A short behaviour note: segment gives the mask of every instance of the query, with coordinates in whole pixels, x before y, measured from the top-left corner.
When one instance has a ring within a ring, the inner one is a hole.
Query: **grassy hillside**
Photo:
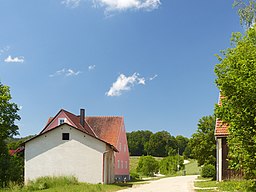
[[[191,159],[188,161],[190,161],[189,163],[185,165],[186,175],[199,175],[200,173],[200,169],[202,168],[198,167],[197,162],[196,160]],[[136,168],[138,164],[139,160],[140,157],[138,156],[131,156],[130,159],[130,172],[132,173],[136,172]],[[155,157],[156,159],[160,161],[163,158],[161,157]],[[178,172],[178,175],[182,175],[183,174],[183,170],[181,170],[179,174]]]
[[[199,175],[200,173],[201,168],[199,167],[198,166],[197,161],[192,159],[188,160],[190,161],[189,163],[185,165],[186,174],[189,175]]]
[[[134,173],[135,171],[136,173],[136,168],[138,164],[140,156],[130,156],[130,172]],[[164,159],[161,157],[155,157],[156,160],[161,161],[161,159]]]

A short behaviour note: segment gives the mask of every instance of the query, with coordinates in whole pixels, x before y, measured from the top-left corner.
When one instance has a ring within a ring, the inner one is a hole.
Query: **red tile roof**
[[[74,127],[78,129],[83,132],[84,132],[93,136],[95,136],[95,135],[92,130],[88,124],[88,123],[85,122],[84,126],[83,127],[80,123],[80,116],[77,116],[63,109],[61,109],[59,113],[58,112],[56,116],[52,118],[52,117],[49,118],[46,126],[40,133],[41,134],[42,134],[50,130],[56,128],[54,127],[49,126],[54,119],[62,112],[66,113],[65,114],[68,118],[74,125]]]
[[[216,120],[215,131],[215,136],[218,136],[216,137],[220,136],[224,137],[228,136],[228,124],[223,122],[222,120],[218,119]],[[219,100],[218,105],[221,106],[222,104],[221,100],[225,97],[220,95],[219,98]]]
[[[113,145],[117,148],[118,143],[118,140],[120,132],[124,126],[124,122],[123,117],[119,117],[115,116],[116,117],[111,116],[113,117],[86,117],[86,120],[93,130],[95,132],[96,136],[105,141],[112,144]]]
[[[218,118],[216,121],[215,132],[215,136],[228,136],[228,124],[223,122],[224,121],[219,120]]]
[[[14,156],[14,155],[23,151],[24,151],[24,146],[21,146],[16,149],[14,150],[9,150],[9,154],[12,156]]]
[[[59,126],[50,126],[51,124],[61,112],[65,112],[64,113],[68,119],[72,124],[73,127],[92,136],[109,144],[117,148],[119,135],[123,127],[124,129],[124,121],[123,117],[114,116],[102,117],[85,117],[84,120],[84,125],[83,127],[80,123],[80,115],[75,115],[65,110],[61,109],[56,115],[56,116],[52,118],[52,117],[49,118],[47,124],[43,130],[41,131],[39,135],[40,135],[51,130]]]

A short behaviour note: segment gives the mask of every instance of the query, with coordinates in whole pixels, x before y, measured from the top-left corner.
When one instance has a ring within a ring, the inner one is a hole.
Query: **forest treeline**
[[[137,130],[139,131],[135,131],[129,132],[127,134],[127,138],[129,149],[130,155],[132,156],[136,156],[149,155],[157,157],[164,157],[172,155],[183,155],[186,157],[190,157],[190,148],[188,144],[189,143],[189,139],[181,135],[175,136],[177,137],[172,136],[169,132],[165,131],[161,131],[154,133],[148,130]]]

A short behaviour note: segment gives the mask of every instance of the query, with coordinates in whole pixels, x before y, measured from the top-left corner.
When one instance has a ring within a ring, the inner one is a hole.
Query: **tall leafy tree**
[[[175,137],[171,136],[169,132],[165,131],[159,131],[161,132],[156,132],[156,133],[151,135],[149,142],[147,143],[145,147],[148,154],[149,155],[161,157],[164,157],[169,155],[169,152],[173,153],[176,153],[177,147]]]
[[[134,156],[138,156],[147,155],[145,148],[146,143],[149,141],[150,137],[153,133],[151,131],[145,130],[140,130],[138,131],[134,131],[130,133],[127,133],[127,137],[129,149],[130,155]]]
[[[7,138],[18,134],[18,126],[14,124],[16,120],[20,120],[20,116],[17,113],[19,109],[18,108],[17,104],[11,102],[11,97],[10,90],[8,86],[4,85],[0,82],[0,187],[5,187],[9,179],[8,171],[10,160],[6,143]]]
[[[256,165],[256,101],[256,26],[249,29],[243,37],[242,34],[238,33],[233,34],[232,41],[233,47],[222,52],[223,56],[218,56],[218,58],[220,63],[216,65],[215,69],[216,77],[217,75],[216,83],[221,92],[224,97],[221,106],[216,106],[216,111],[215,109],[216,116],[229,124],[229,135],[228,139],[230,164],[231,168],[244,170],[247,177],[251,178],[256,177],[256,173],[255,169]]]
[[[176,136],[176,138],[177,146],[179,150],[179,155],[182,155],[184,152],[188,144],[189,140],[189,139],[181,135],[180,135]]]
[[[248,28],[254,23],[255,23],[256,15],[256,2],[255,0],[251,0],[244,2],[246,1],[240,0],[235,0],[233,6],[238,8],[238,14],[240,18],[240,23]]]
[[[198,127],[196,133],[193,134],[189,142],[189,144],[191,151],[191,156],[195,159],[197,160],[199,165],[210,164],[215,165],[216,159],[216,144],[214,135],[215,125],[215,117],[213,116],[204,116],[199,120]]]

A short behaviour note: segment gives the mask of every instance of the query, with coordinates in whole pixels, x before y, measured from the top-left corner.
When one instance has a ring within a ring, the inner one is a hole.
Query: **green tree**
[[[177,147],[179,150],[179,155],[182,155],[184,152],[188,144],[189,140],[189,139],[181,135],[177,135],[179,136],[176,136]]]
[[[0,83],[0,187],[2,187],[6,186],[8,181],[10,177],[8,173],[8,170],[10,166],[10,156],[9,156],[7,147],[6,143],[6,139],[11,136],[19,134],[18,133],[18,126],[14,124],[16,120],[20,120],[20,116],[17,114],[18,110],[18,106],[14,103],[10,103],[11,97],[10,91],[9,87]]]
[[[137,172],[141,173],[142,175],[149,176],[154,176],[154,173],[157,173],[159,169],[159,164],[158,162],[154,157],[150,156],[141,156],[139,160],[137,168]]]
[[[130,133],[127,133],[127,138],[129,149],[130,155],[134,156],[138,156],[147,155],[145,148],[145,144],[149,141],[150,137],[153,133],[152,132],[147,130],[143,131],[144,130],[140,130],[138,131],[134,131]]]
[[[168,156],[163,158],[160,162],[160,173],[166,175],[171,175],[184,168],[184,163],[183,165],[184,159],[182,156],[176,155],[174,156]]]
[[[243,37],[241,33],[234,33],[232,37],[232,43],[233,47],[223,51],[223,58],[218,56],[220,63],[215,66],[215,72],[217,77],[216,84],[221,91],[221,95],[224,96],[221,106],[216,106],[215,113],[218,118],[229,124],[229,134],[228,138],[230,166],[235,169],[242,169],[248,178],[256,178],[256,173],[255,169],[256,165],[256,109],[256,38],[256,28],[255,26],[249,29]]]
[[[254,0],[250,0],[247,2],[241,1],[243,0],[235,0],[233,4],[233,7],[238,7],[238,14],[240,18],[240,23],[248,28],[254,23],[255,23],[256,15],[256,1]]]
[[[170,152],[172,153],[175,152],[176,154],[177,147],[175,137],[171,136],[169,132],[165,131],[159,131],[161,132],[156,132],[156,133],[151,135],[150,138],[149,142],[146,144],[145,148],[149,156],[150,155],[159,157],[163,157],[168,156],[169,151]]]
[[[199,165],[210,164],[215,165],[216,159],[216,143],[214,135],[215,125],[215,117],[213,116],[204,116],[199,120],[198,127],[196,133],[193,134],[191,140],[190,138],[189,144],[191,151],[191,156],[195,159],[197,160]]]

